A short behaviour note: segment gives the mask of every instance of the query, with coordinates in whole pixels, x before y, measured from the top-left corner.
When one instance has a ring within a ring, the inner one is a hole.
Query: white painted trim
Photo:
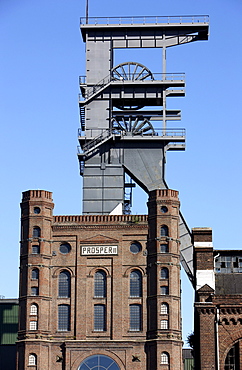
[[[200,289],[200,288],[206,284],[210,286],[214,291],[215,289],[215,277],[214,270],[197,270],[196,273],[196,290]]]
[[[194,242],[194,246],[196,247],[200,247],[202,248],[206,247],[209,248],[207,247],[213,248],[213,243],[211,242]]]

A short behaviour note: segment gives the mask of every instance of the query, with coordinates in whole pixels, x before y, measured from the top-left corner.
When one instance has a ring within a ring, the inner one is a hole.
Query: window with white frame
[[[169,364],[169,354],[167,352],[163,352],[161,355],[161,364],[165,364],[165,365]]]
[[[32,330],[37,330],[37,321],[30,321],[30,324],[29,329]]]
[[[36,354],[33,354],[33,353],[29,355],[29,360],[28,365],[37,365],[37,358]]]
[[[161,320],[160,325],[161,323],[161,329],[168,329],[168,320]]]
[[[30,315],[38,315],[38,306],[35,304],[31,304],[30,311]]]
[[[169,308],[168,304],[166,303],[162,303],[161,305],[161,309],[160,313],[163,314],[168,314]]]

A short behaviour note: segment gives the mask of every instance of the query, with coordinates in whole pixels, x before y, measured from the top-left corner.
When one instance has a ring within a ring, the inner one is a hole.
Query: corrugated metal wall
[[[194,370],[194,359],[189,358],[185,358],[187,359],[184,359],[184,370]]]
[[[0,304],[0,345],[10,344],[14,344],[15,343],[17,339],[18,323],[18,304],[6,303],[4,304]]]

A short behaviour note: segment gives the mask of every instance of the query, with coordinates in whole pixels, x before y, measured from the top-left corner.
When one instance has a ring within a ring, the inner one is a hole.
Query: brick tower
[[[38,357],[40,354],[39,338],[46,338],[50,332],[50,323],[52,291],[49,282],[51,271],[50,267],[51,255],[51,243],[52,237],[51,233],[52,219],[52,213],[54,206],[51,192],[39,190],[24,191],[21,206],[21,240],[20,263],[20,281],[19,302],[20,310],[19,331],[18,335],[19,340],[18,363],[21,364],[19,369],[27,369],[31,362],[31,357],[34,364],[34,355],[25,356],[25,353],[33,353]],[[41,346],[41,356],[47,356],[47,346]],[[31,351],[29,349],[30,345]]]
[[[147,297],[147,308],[148,312],[147,321],[148,329],[147,327],[148,368],[151,370],[155,363],[158,369],[161,364],[163,369],[182,369],[181,353],[182,349],[181,332],[180,301],[180,266],[179,233],[179,207],[178,192],[173,190],[168,189],[166,190],[157,190],[150,193],[148,204],[148,229],[149,227],[147,247],[148,252],[147,261],[148,292]]]

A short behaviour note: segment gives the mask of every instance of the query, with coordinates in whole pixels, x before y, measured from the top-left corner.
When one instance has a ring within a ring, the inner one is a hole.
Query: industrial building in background
[[[238,341],[239,330],[227,335],[227,342],[221,343],[222,327],[229,331],[233,323],[239,327],[240,321],[233,316],[227,318],[231,310],[218,295],[224,295],[222,275],[214,272],[211,239],[211,233],[195,228],[191,234],[179,209],[178,191],[168,189],[165,178],[166,151],[171,150],[185,150],[185,129],[171,128],[168,124],[181,118],[180,109],[168,109],[169,98],[185,95],[185,75],[166,72],[166,54],[167,48],[201,40],[208,40],[208,16],[174,17],[156,17],[102,18],[89,18],[81,21],[81,33],[86,46],[86,76],[80,78],[81,93],[79,99],[81,126],[78,137],[80,145],[78,155],[83,183],[83,215],[69,216],[53,214],[54,205],[51,192],[43,190],[30,190],[23,193],[21,208],[20,291],[19,302],[19,326],[17,346],[17,369],[61,370],[65,369],[82,370],[179,370],[183,369],[181,327],[180,276],[180,260],[191,282],[196,289],[196,328],[194,349],[204,356],[212,352],[208,360],[196,356],[196,369],[222,368],[237,370],[236,363],[241,352],[238,344],[230,341],[233,333],[233,340]],[[137,61],[126,60],[115,66],[113,62],[115,50],[129,48],[160,48],[162,52],[161,70],[156,73]],[[148,194],[148,215],[131,215],[131,209],[134,181]],[[240,312],[238,295],[237,300],[231,299],[236,306],[234,315]],[[215,255],[217,266],[228,258]],[[225,304],[222,321],[220,317],[220,304]],[[239,256],[235,255],[236,261],[240,264]],[[214,343],[214,347],[208,348],[209,343]],[[210,333],[209,324],[214,331]]]

